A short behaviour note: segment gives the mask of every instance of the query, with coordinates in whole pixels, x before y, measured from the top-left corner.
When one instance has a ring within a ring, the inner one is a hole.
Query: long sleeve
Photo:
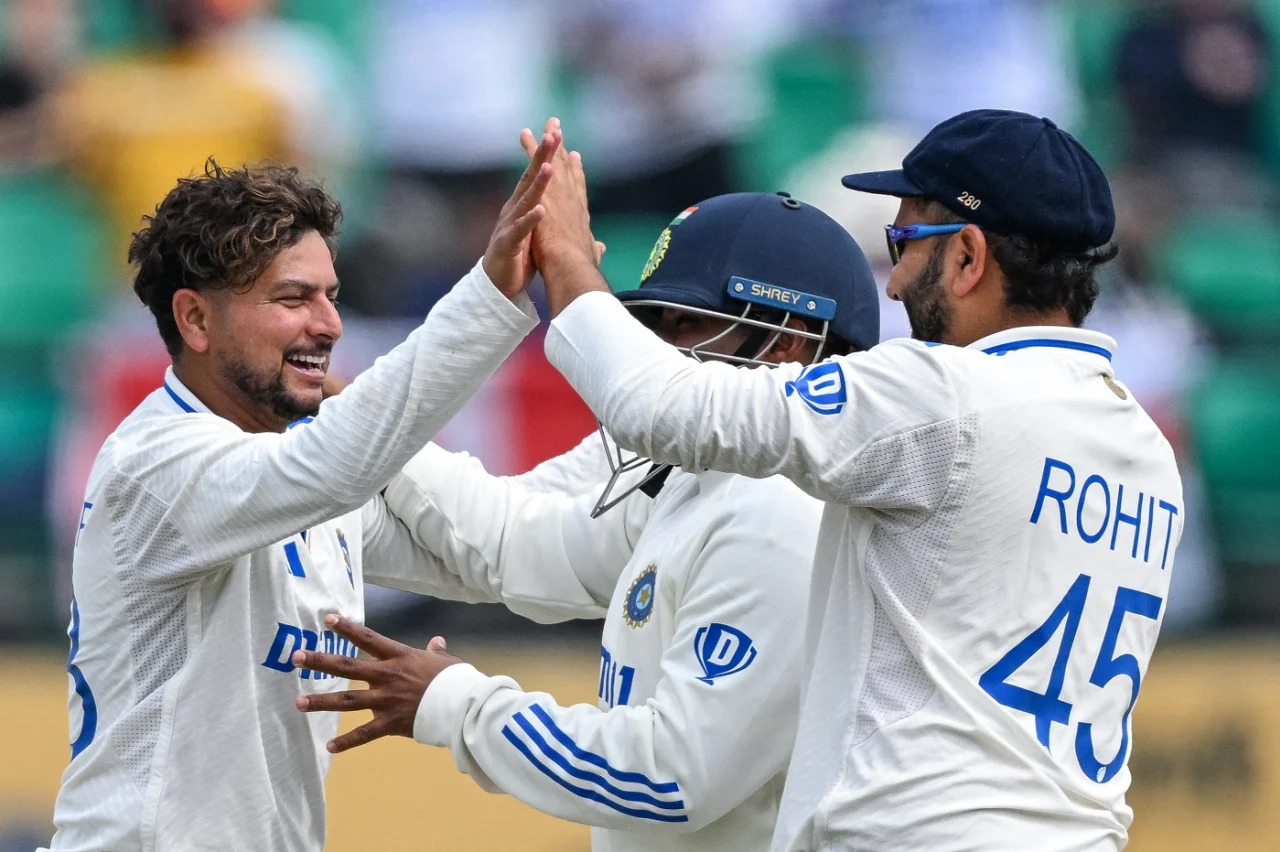
[[[803,631],[795,629],[804,618],[808,573],[819,515],[818,507],[789,487],[790,501],[761,500],[752,505],[729,498],[681,592],[671,640],[661,659],[659,679],[652,698],[642,704],[602,710],[590,705],[562,706],[546,693],[525,693],[508,677],[487,677],[466,664],[448,668],[429,687],[419,708],[414,734],[421,743],[451,747],[456,765],[487,789],[506,792],[554,816],[613,829],[698,831],[737,807],[784,772],[797,724]]]
[[[956,443],[955,413],[958,409],[954,384],[930,347],[914,341],[891,341],[866,352],[834,358],[804,368],[796,364],[750,369],[686,358],[645,329],[610,294],[590,293],[578,298],[554,321],[546,340],[547,355],[620,443],[631,450],[692,470],[712,469],[758,477],[782,474],[813,496],[828,501],[885,508],[905,507],[927,510],[936,506],[945,490],[946,477],[935,477],[917,492],[900,488],[907,464],[916,464],[921,446],[942,447],[919,470],[945,470]],[[920,430],[938,430],[940,441]]]
[[[150,565],[148,580],[180,580],[363,505],[458,411],[536,323],[536,316],[526,296],[518,306],[498,293],[478,264],[407,339],[354,380],[342,395],[324,401],[320,415],[307,425],[280,433],[247,434],[220,417],[196,412],[149,418],[131,431],[117,433],[110,503],[117,529],[127,532],[119,544],[130,558]]]
[[[596,493],[569,494],[532,492],[517,479],[489,476],[479,461],[464,453],[452,453],[428,444],[389,485],[385,493],[389,509],[404,522],[420,546],[433,553],[467,586],[502,602],[514,612],[542,622],[601,617],[645,523],[652,501],[640,493],[594,521],[589,515]]]
[[[363,578],[366,582],[448,600],[467,602],[498,602],[499,598],[493,591],[469,586],[436,555],[419,544],[403,522],[390,511],[382,495],[376,495],[362,508],[363,544]]]

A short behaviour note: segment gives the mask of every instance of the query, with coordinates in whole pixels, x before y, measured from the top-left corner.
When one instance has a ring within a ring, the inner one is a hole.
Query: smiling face
[[[265,422],[280,421],[286,424],[317,412],[322,398],[321,387],[328,370],[330,352],[342,333],[342,324],[336,308],[338,282],[329,246],[316,231],[308,231],[292,246],[281,251],[248,290],[214,292],[208,332],[209,354],[220,385],[238,398],[237,405]]]

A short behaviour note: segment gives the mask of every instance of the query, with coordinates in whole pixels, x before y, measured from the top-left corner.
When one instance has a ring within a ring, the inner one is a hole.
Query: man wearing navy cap
[[[1133,814],[1126,804],[1131,715],[1158,633],[1183,518],[1181,484],[1169,444],[1110,368],[1114,340],[1079,327],[1096,297],[1095,269],[1114,256],[1112,203],[1106,177],[1080,143],[1045,118],[984,109],[955,116],[931,131],[894,172],[848,176],[847,187],[902,197],[899,213],[887,231],[894,268],[887,291],[906,305],[916,340],[898,340],[806,367],[787,365],[768,371],[692,363],[634,321],[606,291],[593,263],[585,213],[558,192],[533,237],[553,316],[547,352],[622,446],[664,463],[765,477],[781,474],[826,503],[811,585],[799,730],[773,841],[774,850],[1094,850],[1123,848]],[[577,160],[561,161],[552,182],[576,179]]]
[[[597,705],[562,705],[544,693],[527,693],[507,677],[490,677],[445,656],[440,646],[417,652],[340,622],[334,628],[385,661],[368,663],[305,653],[303,666],[369,680],[374,689],[307,702],[307,711],[372,707],[377,735],[393,715],[419,742],[451,748],[457,765],[489,790],[504,791],[554,816],[592,825],[595,850],[766,850],[771,839],[797,724],[804,648],[802,629],[821,505],[783,477],[756,479],[623,457],[601,440],[603,432],[521,478],[489,476],[475,458],[428,446],[384,492],[389,507],[468,589],[541,622],[604,617]],[[877,342],[879,310],[871,269],[854,239],[823,212],[784,195],[745,193],[714,197],[684,211],[660,234],[636,289],[619,294],[619,300],[664,340],[696,360],[761,365],[816,363],[822,356],[868,349]],[[355,732],[337,738],[336,751],[368,740]]]

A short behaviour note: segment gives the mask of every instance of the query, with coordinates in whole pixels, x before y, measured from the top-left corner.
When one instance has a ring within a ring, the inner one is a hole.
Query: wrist
[[[566,252],[544,257],[541,270],[545,282],[550,312],[553,318],[581,295],[594,291],[611,292],[609,286],[592,259],[577,252]]]

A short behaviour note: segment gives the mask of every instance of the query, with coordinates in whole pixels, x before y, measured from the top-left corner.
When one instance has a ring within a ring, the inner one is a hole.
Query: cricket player
[[[822,505],[781,477],[754,479],[691,467],[650,473],[647,459],[612,477],[601,437],[593,434],[577,448],[522,477],[493,478],[470,456],[428,446],[385,491],[388,506],[466,585],[539,622],[604,617],[597,705],[563,706],[548,694],[524,692],[510,677],[490,677],[463,663],[445,667],[433,680],[434,654],[388,643],[386,664],[303,652],[304,666],[372,680],[375,691],[305,696],[307,711],[373,708],[377,717],[395,709],[421,743],[451,748],[457,766],[489,791],[506,793],[555,816],[591,825],[594,850],[767,850],[797,725],[807,588]],[[842,227],[819,210],[784,195],[743,193],[714,197],[682,212],[660,236],[643,273],[642,286],[617,297],[661,337],[695,359],[747,364],[816,363],[824,354],[864,350],[878,342],[879,311],[874,278],[860,248]],[[386,640],[352,632],[357,643],[378,656]],[[385,697],[391,670],[400,673],[395,698]],[[354,731],[338,740],[340,746],[366,741]],[[592,469],[591,489],[583,489],[579,471]]]
[[[1114,212],[1107,179],[1085,148],[1051,121],[1020,113],[984,109],[955,116],[932,130],[894,171],[845,177],[847,187],[903,199],[887,237],[894,266],[887,292],[906,306],[915,336],[806,367],[787,365],[768,371],[689,361],[631,317],[608,292],[590,258],[581,212],[552,206],[533,237],[554,318],[547,352],[621,445],[661,462],[759,477],[783,475],[827,503],[817,547],[807,627],[805,681],[799,729],[772,847],[777,850],[1104,850],[1124,847],[1132,815],[1126,803],[1132,712],[1158,634],[1184,517],[1181,485],[1170,446],[1110,366],[1115,341],[1080,327],[1097,294],[1095,268],[1113,257]]]
[[[332,244],[341,209],[319,186],[280,166],[227,171],[211,163],[204,176],[179,181],[133,240],[129,258],[138,264],[134,290],[152,312],[174,361],[163,382],[106,440],[92,469],[76,539],[69,652],[71,756],[55,806],[55,850],[321,850],[325,837],[324,779],[330,760],[323,744],[335,733],[336,717],[301,717],[291,706],[296,696],[342,689],[343,681],[293,666],[289,655],[300,647],[355,654],[348,643],[323,626],[324,615],[337,610],[362,619],[364,580],[414,588],[405,576],[439,578],[417,586],[422,592],[467,597],[466,588],[420,566],[432,560],[388,510],[379,492],[499,365],[537,321],[524,289],[532,275],[528,235],[545,209],[540,203],[560,136],[549,129],[496,226],[485,256],[413,333],[318,412],[331,349],[341,335]]]

